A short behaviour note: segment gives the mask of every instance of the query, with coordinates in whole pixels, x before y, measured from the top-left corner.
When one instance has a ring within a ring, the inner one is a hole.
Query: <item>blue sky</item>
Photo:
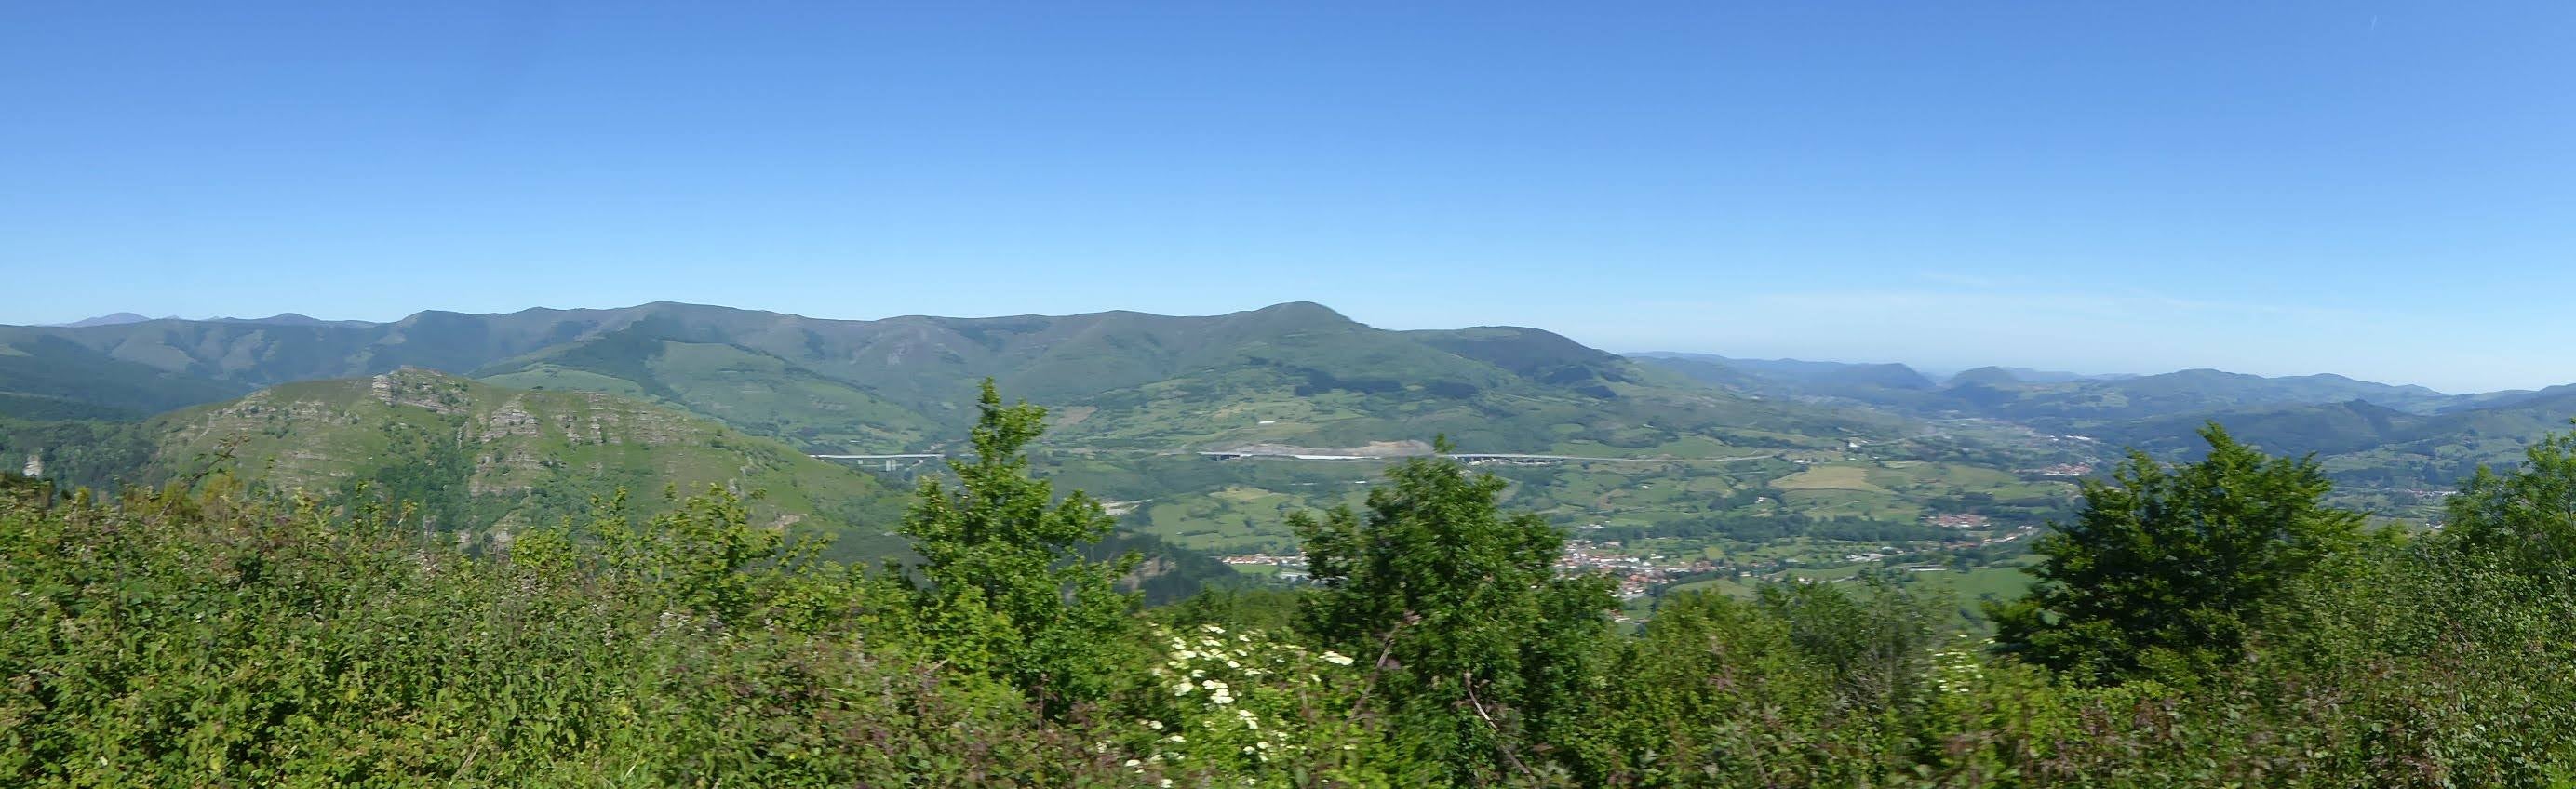
[[[1397,4],[509,3],[178,4],[0,4],[0,274],[0,322],[55,322],[108,313],[391,319],[421,309],[488,311],[684,300],[843,318],[1139,310],[1196,315],[1313,299],[1380,327],[1534,324],[1607,348],[2131,372],[2209,366],[2274,375],[2328,371],[2460,391],[2576,382],[2576,322],[2564,318],[2576,267],[2576,3],[2378,3],[1733,3],[1392,6]]]

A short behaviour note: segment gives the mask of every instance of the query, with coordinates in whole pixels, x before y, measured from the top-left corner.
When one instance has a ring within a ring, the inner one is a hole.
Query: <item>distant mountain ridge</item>
[[[1937,383],[1906,365],[1773,360],[1743,360],[1705,354],[1649,353],[1636,358],[1677,370],[1696,379],[1758,394],[1843,400],[1934,416],[1970,415],[2022,419],[2126,419],[2264,405],[2332,403],[2355,399],[2414,413],[2429,413],[2509,400],[2510,396],[2448,395],[2422,386],[2380,384],[2333,374],[2267,377],[2202,368],[2150,375],[2072,375],[1991,366],[1965,370]]]
[[[2207,423],[2218,422],[2238,438],[2269,452],[2292,455],[2316,454],[2341,486],[2344,505],[2424,519],[2438,519],[2442,492],[2483,465],[2518,464],[2523,447],[2548,432],[2569,430],[2576,415],[2576,384],[2538,390],[2449,395],[2421,386],[2374,383],[2332,374],[2271,377],[2198,369],[2152,375],[2063,377],[2031,376],[2000,366],[1964,370],[1930,389],[1899,366],[1787,361],[1739,361],[1710,355],[1644,354],[1637,358],[1709,384],[1755,396],[1852,403],[1931,419],[1969,417],[2005,420],[2052,433],[2084,436],[2095,441],[2097,460],[2125,446],[2167,457],[2188,457],[2201,450],[2195,431]]]
[[[111,314],[93,317],[62,324],[51,324],[55,326],[78,328],[83,327],[114,325],[143,322],[153,319],[145,316],[129,312],[119,312]]]
[[[599,391],[663,402],[802,447],[860,453],[926,449],[952,442],[970,417],[974,381],[991,376],[1009,393],[1060,408],[1059,437],[1089,445],[1159,450],[1257,443],[1342,446],[1443,435],[1492,452],[1573,447],[1644,452],[1690,438],[1763,446],[1786,442],[1837,445],[1849,434],[1885,434],[1902,421],[1853,411],[1731,396],[1536,328],[1496,327],[1398,332],[1368,327],[1319,304],[1297,302],[1215,316],[1163,316],[1132,312],[978,318],[907,316],[868,321],[828,320],[750,310],[662,302],[621,309],[535,309],[492,316],[426,311],[390,323],[324,322],[293,316],[255,321],[162,321],[85,327],[0,327],[0,352],[45,358],[13,371],[0,355],[0,410],[14,406],[136,416],[296,381],[375,375],[408,366],[464,374],[514,388]]]
[[[331,326],[366,327],[379,325],[373,322],[356,320],[343,320],[335,321],[319,319],[297,313],[288,312],[261,318],[240,318],[222,317],[209,319],[215,322],[266,324],[294,326]]]
[[[293,314],[253,320],[156,320],[75,327],[0,327],[0,418],[129,420],[299,381],[359,378],[415,366],[529,391],[601,392],[668,406],[809,452],[861,454],[950,450],[973,415],[974,382],[991,376],[1010,394],[1051,407],[1049,445],[1083,452],[1172,453],[1246,446],[1354,447],[1447,435],[1469,451],[1648,457],[1734,457],[1785,450],[1838,450],[1940,431],[1916,420],[1983,418],[2162,449],[2206,419],[2241,424],[2268,449],[2350,455],[2349,475],[2414,468],[2386,479],[2432,479],[2463,462],[2482,462],[2563,421],[2576,389],[2457,395],[2328,375],[2266,377],[2203,369],[2139,376],[2084,376],[1987,366],[1936,378],[1907,365],[1740,359],[1701,354],[1611,354],[1537,328],[1496,326],[1414,331],[1377,330],[1316,303],[1294,302],[1215,316],[1166,316],[1120,311],[1061,316],[831,320],[752,310],[663,302],[616,309],[535,309],[483,316],[430,310],[387,323],[321,321]],[[2454,445],[2469,448],[2420,463],[2405,457]]]

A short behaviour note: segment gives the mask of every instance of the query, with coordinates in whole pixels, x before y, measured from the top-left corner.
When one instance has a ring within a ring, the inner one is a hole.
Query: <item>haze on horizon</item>
[[[1549,5],[1393,10],[1355,3],[1276,9],[728,5],[722,10],[601,4],[239,9],[18,6],[0,9],[0,161],[0,272],[34,284],[0,293],[0,322],[54,324],[109,313],[391,319],[423,309],[487,312],[680,300],[832,318],[1135,311],[1202,315],[1310,299],[1382,328],[1533,325],[1606,349],[2135,373],[2206,367],[2272,375],[2326,372],[2461,392],[2576,382],[2558,297],[2576,285],[2576,99],[2556,83],[2576,69],[2576,6],[2530,2],[2458,8],[2392,4],[1884,7],[1849,4],[1658,6],[1615,18]]]

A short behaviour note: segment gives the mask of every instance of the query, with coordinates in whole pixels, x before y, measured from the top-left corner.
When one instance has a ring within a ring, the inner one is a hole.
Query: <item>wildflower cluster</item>
[[[1150,769],[1185,771],[1216,769],[1249,777],[1247,785],[1288,785],[1293,765],[1314,761],[1316,748],[1355,750],[1346,716],[1351,701],[1345,694],[1359,683],[1348,675],[1352,659],[1329,651],[1317,653],[1257,631],[1232,631],[1214,624],[1179,630],[1157,626],[1151,631],[1160,655],[1150,671],[1166,703],[1159,717],[1141,722],[1153,735],[1153,748],[1133,766],[1141,774]]]
[[[1984,653],[1992,648],[1994,641],[1990,638],[1971,646],[1964,644],[1936,651],[1932,656],[1933,668],[1932,677],[1934,685],[1940,692],[1947,694],[1960,694],[1972,692],[1984,674]],[[1958,638],[1963,642],[1970,637],[1961,633]]]

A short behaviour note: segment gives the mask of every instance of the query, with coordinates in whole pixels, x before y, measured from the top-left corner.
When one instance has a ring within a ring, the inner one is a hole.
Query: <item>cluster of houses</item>
[[[1736,567],[1701,558],[1685,563],[1659,555],[1643,557],[1622,553],[1619,541],[1569,540],[1555,567],[1559,573],[1569,575],[1609,574],[1618,584],[1618,593],[1622,599],[1644,598],[1655,588],[1681,576],[1710,573]],[[1252,553],[1220,557],[1220,561],[1230,566],[1267,566],[1277,568],[1277,578],[1290,582],[1304,582],[1312,579],[1304,556]],[[1930,516],[1924,520],[1938,526],[1965,529],[1985,528],[1991,524],[1984,516],[1969,514]],[[1881,546],[1869,551],[1845,554],[1843,560],[1850,562],[1873,562],[1897,558],[1910,553],[1895,546]],[[2036,527],[2024,525],[2006,533],[1981,539],[1976,545],[1989,545],[2017,540],[2035,533]],[[1944,569],[1933,564],[1903,568],[1920,572]],[[1780,560],[1785,564],[1796,564],[1796,560]],[[1749,569],[1736,575],[1751,575]]]
[[[1645,597],[1652,588],[1680,575],[1718,570],[1716,563],[1703,559],[1680,564],[1661,556],[1638,557],[1616,552],[1619,542],[1597,542],[1586,540],[1570,540],[1556,565],[1558,572],[1566,574],[1608,574],[1618,581],[1619,593],[1624,600]]]

